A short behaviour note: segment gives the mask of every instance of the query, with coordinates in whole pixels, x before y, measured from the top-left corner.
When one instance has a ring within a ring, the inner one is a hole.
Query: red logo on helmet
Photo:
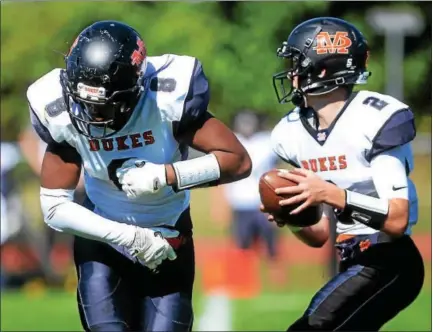
[[[79,38],[79,35],[74,41],[71,46],[69,50],[68,55],[70,55],[73,49],[74,49],[78,42]]]
[[[348,32],[341,32],[339,31],[334,34],[336,35],[331,35],[327,32],[320,32],[317,36],[317,46],[314,47],[313,50],[316,50],[317,54],[326,54],[328,53],[333,54],[337,53],[338,54],[349,54],[349,49],[352,44],[351,40],[348,36]]]
[[[146,49],[143,41],[137,37],[137,41],[138,51],[137,49],[135,50],[134,51],[131,56],[132,64],[138,66],[140,66],[144,60],[146,56]]]

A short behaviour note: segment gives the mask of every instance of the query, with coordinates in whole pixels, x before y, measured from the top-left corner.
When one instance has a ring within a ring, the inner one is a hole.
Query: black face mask
[[[131,115],[133,110],[136,106],[143,90],[141,87],[142,80],[138,81],[136,86],[126,90],[116,91],[107,98],[102,96],[96,101],[82,98],[78,91],[73,89],[64,76],[62,82],[65,101],[72,123],[78,132],[83,135],[90,138],[97,139],[109,137],[117,133],[124,126]]]
[[[126,123],[132,114],[133,110],[137,104],[139,98],[139,94],[134,96],[131,96],[129,102],[116,102],[108,104],[100,104],[86,103],[78,101],[72,105],[72,112],[69,113],[74,126],[80,133],[87,137],[94,138],[102,138],[109,137],[117,133]]]
[[[286,103],[291,102],[296,106],[300,106],[304,101],[303,93],[299,86],[311,68],[310,64],[304,54],[298,50],[289,48],[284,55],[284,61],[286,70],[273,75],[273,83],[277,98],[280,103]],[[293,87],[293,79],[297,77],[298,78],[298,88]]]
[[[111,136],[115,133],[114,126],[116,122],[116,114],[120,113],[120,109],[119,105],[98,105],[80,102],[76,102],[72,107],[73,111],[70,114],[73,124],[77,130],[83,135],[92,138],[102,138]]]

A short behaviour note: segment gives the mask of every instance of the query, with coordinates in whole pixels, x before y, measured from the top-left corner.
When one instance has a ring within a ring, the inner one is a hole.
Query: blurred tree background
[[[211,84],[211,110],[226,122],[238,108],[245,107],[253,108],[275,120],[289,110],[290,106],[277,104],[272,84],[272,75],[282,69],[282,64],[276,56],[276,50],[294,26],[306,19],[318,16],[334,16],[350,20],[363,32],[369,41],[371,49],[370,69],[373,73],[370,83],[362,88],[384,91],[385,81],[383,47],[385,38],[375,34],[365,20],[366,10],[375,7],[403,7],[421,11],[425,18],[426,27],[422,36],[406,38],[404,71],[405,75],[405,101],[412,106],[417,115],[418,127],[425,131],[430,131],[431,103],[431,2],[328,2],[322,1],[288,2],[67,2],[7,2],[1,4],[1,132],[2,140],[15,140],[20,129],[28,124],[28,114],[25,95],[27,86],[39,77],[53,68],[63,66],[62,53],[66,53],[75,37],[86,25],[98,20],[110,19],[122,21],[136,28],[141,34],[147,45],[149,55],[172,53],[192,55],[201,60]]]

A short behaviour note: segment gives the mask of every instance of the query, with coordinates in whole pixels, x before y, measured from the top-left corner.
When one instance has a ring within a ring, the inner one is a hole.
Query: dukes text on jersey
[[[301,160],[302,167],[305,169],[310,170],[314,172],[322,172],[331,171],[342,170],[347,168],[347,164],[346,155],[341,155],[339,156],[333,156],[323,157],[305,160]]]
[[[144,146],[154,144],[155,140],[154,136],[151,130],[149,130],[142,133],[138,133],[120,136],[114,138],[96,139],[89,139],[89,150],[94,152],[99,151],[102,149],[105,151],[120,151],[143,147]]]

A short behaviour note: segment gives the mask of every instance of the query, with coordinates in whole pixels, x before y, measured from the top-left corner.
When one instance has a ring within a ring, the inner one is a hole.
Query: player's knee
[[[191,300],[187,294],[175,293],[173,294],[167,295],[161,298],[152,298],[146,307],[147,317],[151,317],[146,324],[146,330],[151,331],[162,331],[185,332],[190,331],[193,323],[193,309]]]
[[[111,323],[106,323],[96,324],[90,327],[89,327],[88,331],[97,332],[115,332],[126,331],[130,331],[130,329],[126,323],[122,322],[113,322]]]

